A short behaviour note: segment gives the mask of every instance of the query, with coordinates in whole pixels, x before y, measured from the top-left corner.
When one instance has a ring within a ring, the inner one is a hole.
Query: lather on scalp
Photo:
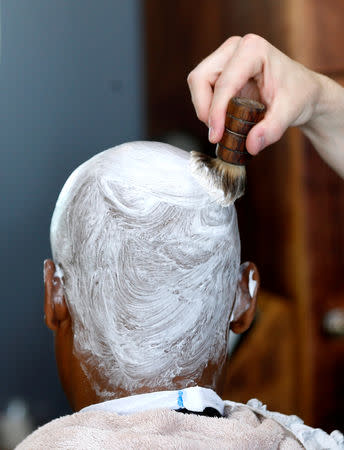
[[[228,321],[233,303],[239,269],[240,247],[235,207],[223,208],[212,200],[190,173],[190,154],[169,145],[151,142],[134,142],[113,148],[97,155],[76,169],[67,181],[58,199],[51,224],[51,242],[54,261],[63,270],[65,298],[73,318],[75,352],[83,357],[85,374],[95,383],[93,376],[94,370],[107,378],[109,391],[121,386],[131,392],[135,392],[142,386],[176,388],[176,377],[183,377],[190,386],[202,373],[209,361],[221,366],[219,359],[225,352]],[[106,398],[106,391],[97,392]]]

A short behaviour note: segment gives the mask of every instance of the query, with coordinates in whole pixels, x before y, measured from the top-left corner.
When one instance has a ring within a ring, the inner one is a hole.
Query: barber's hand
[[[256,154],[265,147],[279,140],[289,126],[298,126],[306,124],[312,117],[319,95],[320,88],[319,75],[311,71],[288,57],[262,38],[256,35],[250,34],[243,37],[232,36],[213,53],[201,62],[188,76],[188,82],[197,116],[202,121],[209,127],[209,140],[214,144],[221,139],[224,130],[225,114],[230,98],[236,95],[247,97],[262,101],[268,108],[264,119],[252,128],[247,138],[246,144],[248,151],[252,154]]]

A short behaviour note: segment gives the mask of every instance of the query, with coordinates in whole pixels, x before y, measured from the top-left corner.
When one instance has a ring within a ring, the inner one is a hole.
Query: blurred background
[[[43,324],[43,259],[50,257],[49,224],[58,194],[67,177],[79,164],[98,152],[128,140],[145,139],[162,140],[189,150],[214,151],[207,142],[207,128],[196,119],[186,82],[187,73],[231,35],[260,34],[293,58],[344,83],[343,29],[344,5],[341,0],[256,0],[175,0],[171,2],[145,0],[50,0],[1,0],[0,5],[1,35],[0,84],[1,206],[2,280],[2,300],[0,306],[0,446],[11,448],[13,431],[24,434],[34,427],[70,411],[57,377],[52,336]],[[269,409],[301,416],[309,425],[322,427],[328,431],[343,425],[344,367],[343,313],[344,307],[344,183],[318,156],[298,130],[292,129],[274,148],[258,156],[249,166],[247,195],[237,203],[242,241],[242,258],[254,261],[260,269],[263,287],[255,324],[232,352],[222,396],[242,403],[255,396],[267,404]]]

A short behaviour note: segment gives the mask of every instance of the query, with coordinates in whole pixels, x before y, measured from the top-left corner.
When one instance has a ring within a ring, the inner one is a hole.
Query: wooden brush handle
[[[221,140],[217,145],[216,153],[218,158],[228,163],[238,165],[246,165],[247,163],[252,157],[247,151],[246,146],[246,137],[252,127],[257,123],[264,118],[266,108],[263,104],[247,98],[239,97],[233,97],[229,103],[226,115],[225,126],[225,131]]]

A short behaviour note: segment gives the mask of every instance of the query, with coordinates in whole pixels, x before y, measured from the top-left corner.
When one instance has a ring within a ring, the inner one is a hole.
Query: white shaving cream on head
[[[51,242],[54,260],[63,270],[65,296],[73,318],[76,353],[86,359],[85,372],[92,378],[88,368],[95,368],[108,383],[108,390],[120,388],[133,393],[144,386],[175,388],[175,377],[184,377],[189,385],[200,376],[209,362],[217,363],[226,350],[226,332],[234,298],[239,266],[240,245],[234,205],[224,209],[210,198],[190,173],[188,153],[169,145],[152,142],[132,142],[100,153],[76,169],[67,181],[58,199],[51,224]]]

